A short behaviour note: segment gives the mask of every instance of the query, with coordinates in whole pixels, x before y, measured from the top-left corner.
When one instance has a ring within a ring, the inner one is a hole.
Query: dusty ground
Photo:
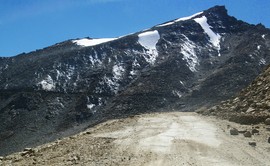
[[[245,138],[242,134],[235,136],[229,134],[229,127],[235,127],[240,130],[251,129],[253,126],[245,126],[218,119],[211,117],[204,117],[194,113],[173,112],[171,113],[156,113],[136,116],[125,119],[113,120],[106,122],[77,135],[70,137],[26,151],[7,156],[0,160],[0,165],[77,165],[88,165],[92,166],[101,165],[137,165],[159,166],[188,165],[205,165],[209,166],[214,165],[222,165],[226,166],[231,165],[248,165],[252,166],[257,165],[270,165],[270,144],[266,142],[270,134],[266,125],[256,125],[261,134],[254,135],[250,138]],[[254,140],[258,145],[254,147],[247,143]]]

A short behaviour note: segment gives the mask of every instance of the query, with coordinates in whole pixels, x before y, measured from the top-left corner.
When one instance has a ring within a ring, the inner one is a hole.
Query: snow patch
[[[102,63],[103,62],[99,59],[98,54],[95,50],[94,53],[94,55],[89,55],[89,59],[92,65],[101,65]]]
[[[85,39],[73,40],[73,44],[74,43],[78,45],[86,47],[89,46],[93,46],[97,45],[111,41],[118,39],[116,38],[107,38],[93,39],[89,39],[83,38]]]
[[[183,21],[191,19],[194,17],[195,17],[203,13],[204,12],[198,12],[200,13],[196,13],[190,16],[185,17],[177,19],[176,22],[181,21]]]
[[[182,21],[188,20],[193,18],[194,17],[195,17],[203,13],[204,12],[198,12],[200,13],[193,14],[193,15],[181,18],[175,20],[164,24],[159,25],[156,27],[161,27],[171,25],[177,22]]]
[[[181,46],[182,48],[181,47],[181,52],[183,55],[183,60],[185,60],[188,64],[189,69],[193,72],[197,71],[196,70],[196,68],[195,68],[198,63],[199,65],[198,58],[196,55],[194,48],[195,48],[195,44],[191,41],[185,36],[184,36],[186,40]]]
[[[266,63],[266,61],[263,57],[261,60],[260,58],[259,64],[261,65],[265,65]]]
[[[257,50],[260,50],[261,49],[261,45],[258,45],[257,48]]]
[[[118,65],[114,65],[112,70],[113,72],[114,78],[117,80],[119,80],[122,76],[125,70],[122,66]]]
[[[202,28],[209,37],[210,38],[210,42],[213,43],[211,44],[217,48],[218,52],[220,51],[220,40],[221,36],[218,34],[217,34],[211,30],[211,26],[207,23],[207,18],[204,16],[203,16],[199,18],[195,18],[194,21],[196,21]],[[220,57],[220,52],[219,55]]]
[[[265,39],[265,34],[264,35],[263,33],[262,38]]]
[[[179,83],[180,81],[180,84],[184,85],[184,84],[180,79]]]
[[[50,75],[47,75],[47,76],[44,81],[43,79],[42,81],[37,84],[40,85],[41,85],[42,89],[48,91],[54,90],[55,88],[55,84],[53,80]]]
[[[151,64],[155,64],[154,63],[158,55],[157,48],[156,50],[156,45],[158,42],[160,38],[159,32],[156,30],[152,31],[150,31],[144,32],[138,35],[139,38],[138,41],[146,50],[147,48],[147,54],[150,56],[145,59]]]
[[[182,96],[182,95],[180,91],[174,90],[172,91],[173,95],[178,96],[180,99]]]
[[[87,104],[87,108],[90,109],[91,109],[97,105],[93,104]]]

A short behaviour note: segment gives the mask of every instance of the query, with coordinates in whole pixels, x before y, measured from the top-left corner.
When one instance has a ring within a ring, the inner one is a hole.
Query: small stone
[[[239,133],[237,129],[233,128],[231,129],[230,130],[230,134],[233,135],[238,135]]]
[[[251,146],[256,146],[256,142],[252,141],[252,142],[247,143]]]
[[[26,148],[22,151],[32,151],[32,148]]]
[[[270,136],[268,139],[268,143],[270,143]]]
[[[238,130],[238,132],[243,134],[247,132],[247,130]]]
[[[250,131],[248,131],[243,134],[245,137],[251,137],[252,135]]]
[[[23,150],[24,151],[20,153],[22,157],[23,156],[30,156],[34,155],[35,152],[34,149],[30,148],[26,148]]]
[[[253,128],[251,132],[253,136],[255,133],[259,133],[259,130],[258,130],[254,128],[254,130]]]
[[[267,118],[265,121],[266,126],[267,125],[270,125],[270,118]]]
[[[255,109],[251,107],[249,107],[246,112],[247,113],[249,113],[255,111]]]

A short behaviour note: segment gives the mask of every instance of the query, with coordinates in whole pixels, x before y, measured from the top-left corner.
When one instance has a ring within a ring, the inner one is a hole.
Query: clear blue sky
[[[0,56],[13,56],[23,52],[28,52],[43,48],[68,39],[82,38],[87,36],[95,38],[111,37],[115,37],[139,31],[170,20],[190,15],[209,8],[216,5],[225,5],[229,13],[237,18],[253,24],[261,23],[270,28],[270,0],[0,0]]]

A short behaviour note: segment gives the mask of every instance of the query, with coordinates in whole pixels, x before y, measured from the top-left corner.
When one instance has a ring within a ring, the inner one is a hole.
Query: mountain
[[[54,140],[58,138],[76,133],[103,121],[114,118],[119,118],[148,112],[167,111],[193,111],[201,107],[211,107],[223,100],[228,99],[250,83],[263,69],[270,61],[270,30],[261,25],[251,25],[228,15],[224,6],[216,6],[188,17],[176,19],[133,34],[116,38],[104,39],[95,39],[89,38],[68,40],[43,49],[7,58],[0,58],[0,155],[3,155]]]
[[[270,118],[270,92],[269,88],[270,82],[270,67],[268,66],[249,86],[241,91],[234,97],[228,100],[220,102],[221,103],[206,110],[201,110],[197,112],[206,115],[214,115],[221,118],[230,120],[231,121],[243,124],[255,124],[262,123],[268,121],[267,118]]]

